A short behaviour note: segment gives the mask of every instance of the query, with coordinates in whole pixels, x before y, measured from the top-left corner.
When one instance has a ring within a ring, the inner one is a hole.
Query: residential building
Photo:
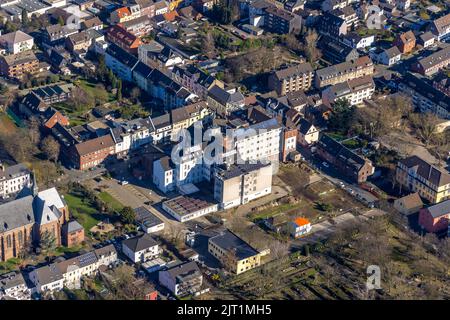
[[[389,66],[391,66],[400,61],[401,57],[401,53],[397,46],[393,46],[393,47],[386,49],[381,49],[370,52],[369,54],[373,61],[382,64]]]
[[[194,294],[200,290],[202,286],[203,282],[203,276],[199,268],[195,262],[188,262],[178,265],[172,266],[165,270],[159,272],[158,277],[160,285],[164,286],[166,288],[173,294],[180,297],[185,296],[190,294]]]
[[[110,44],[106,50],[105,57],[105,62],[106,66],[112,70],[120,79],[125,80],[131,82],[133,81],[133,68],[137,65],[138,61],[136,57],[125,50],[114,44]]]
[[[393,43],[393,45],[397,46],[397,47],[402,54],[407,54],[411,52],[414,48],[416,44],[416,38],[413,32],[411,30],[404,33],[398,34]]]
[[[129,32],[120,26],[119,25],[115,25],[110,27],[107,31],[106,35],[106,39],[131,54],[138,54],[138,46],[142,45],[142,41],[135,35]]]
[[[338,38],[343,35],[347,35],[348,26],[346,21],[342,18],[333,14],[329,13],[325,13],[320,19],[318,29],[321,34],[329,36],[334,38]]]
[[[217,113],[222,115],[226,115],[233,111],[240,109],[244,107],[244,97],[242,93],[238,89],[234,88],[230,89],[225,89],[215,85],[208,91],[207,102],[210,108]]]
[[[429,29],[436,37],[438,41],[440,41],[445,38],[450,34],[450,13],[446,14],[446,15],[434,20],[431,24],[429,28]]]
[[[346,22],[347,26],[347,30],[354,29],[358,27],[359,22],[359,18],[357,13],[355,9],[351,6],[345,6],[347,7],[337,9],[330,11],[330,15],[331,14],[338,17],[342,19]]]
[[[425,32],[421,34],[420,34],[417,40],[417,43],[421,45],[423,48],[427,48],[435,44],[435,36],[430,32]]]
[[[268,85],[271,90],[275,90],[278,94],[278,95],[283,96],[290,92],[293,92],[303,90],[307,90],[311,87],[313,80],[314,75],[312,67],[309,63],[303,63],[297,65],[282,69],[275,72],[269,76]]]
[[[245,204],[255,199],[262,197],[271,193],[272,181],[272,166],[270,163],[264,164],[260,163],[248,164],[237,164],[226,167],[218,167],[214,174],[214,197],[219,203],[219,207],[224,210],[244,204]]]
[[[30,169],[26,168],[24,164],[19,164],[10,166],[6,166],[0,163],[0,198],[7,198],[20,192],[23,188],[27,188],[31,187],[32,183],[31,178],[31,174]]]
[[[195,122],[202,121],[206,118],[211,115],[211,111],[205,101],[201,101],[189,105],[174,109],[170,111],[172,127],[172,137],[176,137],[180,130],[187,129],[191,127]]]
[[[66,38],[70,35],[78,33],[78,30],[75,28],[70,28],[70,27],[66,25],[62,26],[60,24],[57,24],[46,27],[44,34],[45,41],[46,41],[49,46],[54,46],[62,44],[64,44]]]
[[[139,16],[136,12],[132,13],[129,7],[121,7],[111,12],[110,15],[109,20],[111,24],[116,24],[121,23],[132,20],[138,17]]]
[[[142,235],[138,236],[128,239],[122,241],[122,250],[123,254],[129,258],[132,262],[137,263],[143,263],[152,259],[159,254],[159,245],[147,232]]]
[[[291,127],[284,127],[282,131],[281,146],[281,151],[280,158],[281,156],[281,161],[285,162],[289,159],[290,159],[292,154],[297,151],[297,140],[298,132],[297,128],[295,126]]]
[[[355,32],[351,32],[343,36],[341,41],[346,45],[354,49],[361,50],[372,47],[372,46],[375,41],[375,36],[373,35],[363,35],[365,36],[360,35]]]
[[[412,70],[426,76],[430,76],[436,74],[442,69],[447,67],[450,63],[450,45],[444,48],[433,53],[426,57],[419,60],[414,64],[411,67]]]
[[[312,229],[310,221],[307,219],[302,217],[298,217],[294,221],[290,221],[288,224],[288,230],[291,236],[296,239],[301,237],[309,233]]]
[[[419,212],[419,210],[423,208],[423,203],[420,197],[419,193],[415,192],[417,193],[412,193],[408,195],[395,200],[394,203],[394,208],[401,213],[405,215],[409,215],[412,214]]]
[[[56,263],[56,267],[59,271],[63,278],[63,285],[70,289],[81,289],[81,281],[82,277],[88,277],[93,275],[97,273],[99,267],[98,263],[98,259],[94,251],[91,251],[69,259]]]
[[[362,104],[365,100],[370,99],[375,91],[375,84],[371,76],[363,76],[365,77],[356,78],[343,83],[339,83],[327,88],[322,91],[322,99],[325,106],[330,106],[339,100],[345,99],[352,105],[358,105]]]
[[[398,162],[396,169],[396,181],[399,185],[401,189],[419,193],[420,196],[432,203],[438,203],[445,200],[450,199],[450,174],[443,169],[441,169],[429,163],[417,156],[411,156]]]
[[[110,134],[108,134],[103,136],[95,138],[82,142],[76,144],[72,146],[70,153],[71,153],[71,157],[70,161],[74,167],[80,170],[86,170],[94,167],[102,163],[106,159],[110,156],[114,154],[115,148],[115,144]]]
[[[261,254],[255,249],[243,240],[229,230],[228,229],[223,231],[219,234],[208,239],[208,252],[212,254],[216,259],[220,261],[225,268],[237,274],[239,274],[257,267],[261,265]]]
[[[19,30],[14,32],[8,33],[0,36],[0,46],[6,50],[8,54],[16,54],[22,52],[27,51],[32,49],[34,44],[34,38],[29,35]]]
[[[31,300],[31,292],[26,283],[22,273],[18,272],[10,272],[4,274],[0,276],[0,300]]]
[[[399,91],[412,98],[413,106],[422,112],[431,112],[440,118],[445,119],[450,119],[450,97],[440,90],[434,87],[425,79],[417,75],[406,73],[402,80],[398,85]]]
[[[172,71],[174,76],[177,81],[191,92],[204,99],[207,99],[208,92],[213,86],[217,86],[220,88],[224,89],[224,83],[200,69],[191,64],[184,66],[175,66]]]
[[[53,264],[47,265],[36,269],[30,272],[29,277],[30,281],[34,284],[37,292],[43,293],[62,290],[64,286],[64,278],[61,272],[57,266],[54,262]]]
[[[300,16],[283,9],[273,6],[269,6],[265,11],[264,20],[264,24],[263,28],[273,33],[283,34],[287,34],[291,33],[295,30],[300,30],[301,26],[301,18]]]
[[[319,130],[309,121],[303,118],[300,121],[298,128],[298,135],[297,140],[300,145],[304,147],[308,147],[320,140],[319,139]]]
[[[370,76],[374,74],[374,66],[372,60],[367,56],[363,56],[353,60],[333,65],[325,68],[319,69],[315,72],[315,78],[314,82],[316,88],[320,88],[348,81],[357,78],[366,76]]]
[[[323,58],[332,64],[338,64],[347,61],[355,60],[360,56],[357,50],[342,43],[341,38],[332,37],[328,36],[322,36],[318,42],[318,46],[321,50],[323,54]]]
[[[371,161],[358,155],[340,143],[325,134],[322,134],[317,144],[317,153],[319,157],[335,166],[338,171],[353,181],[359,183],[365,182],[374,172],[374,168]]]
[[[33,74],[38,72],[39,65],[39,61],[35,55],[32,51],[28,50],[15,54],[4,56],[0,56],[0,74],[7,77],[17,79],[21,79],[26,74]]]
[[[124,29],[126,31],[137,37],[142,37],[150,33],[150,32],[153,28],[151,22],[150,17],[146,15],[144,15],[140,17],[132,20],[123,22],[119,24],[118,25]]]
[[[419,215],[419,225],[423,228],[428,232],[438,233],[437,232],[447,231],[449,227],[450,215],[450,198],[449,200],[443,201],[433,205],[426,208],[421,209]]]

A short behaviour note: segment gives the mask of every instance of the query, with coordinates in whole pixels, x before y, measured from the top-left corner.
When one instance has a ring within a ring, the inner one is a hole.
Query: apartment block
[[[278,95],[283,96],[290,92],[293,92],[303,90],[307,90],[311,87],[313,80],[314,75],[312,66],[308,63],[303,63],[293,66],[279,70],[270,75],[268,81],[268,85],[271,90],[275,90],[278,94]]]
[[[417,156],[411,156],[398,162],[396,169],[396,181],[402,189],[412,192],[417,192],[423,198],[432,203],[438,203],[442,201],[450,199],[450,175],[443,169],[441,169],[429,163]]]

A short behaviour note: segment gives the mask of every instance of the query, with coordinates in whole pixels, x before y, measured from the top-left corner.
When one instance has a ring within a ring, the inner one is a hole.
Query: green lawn
[[[101,89],[97,88],[95,83],[91,83],[85,80],[80,80],[78,84],[84,90],[92,97],[94,97],[99,95],[103,95],[107,94],[108,96],[108,102],[112,102],[116,100],[116,95],[113,94],[109,92],[105,89],[101,90],[104,92],[100,92]]]
[[[80,251],[83,247],[80,245],[72,247],[70,247],[70,248],[62,246],[55,249],[55,255],[63,255],[69,253],[76,253]]]
[[[20,259],[14,258],[13,258],[4,262],[0,262],[0,274],[8,273],[9,272],[18,269],[18,265],[21,263]]]
[[[68,204],[70,211],[76,220],[84,227],[87,232],[95,225],[101,221],[95,216],[99,214],[97,210],[87,201],[80,196],[72,193],[64,195],[64,198]]]
[[[100,199],[112,206],[112,208],[116,211],[121,211],[124,206],[117,200],[107,192],[105,191],[102,192],[98,194],[98,195]]]

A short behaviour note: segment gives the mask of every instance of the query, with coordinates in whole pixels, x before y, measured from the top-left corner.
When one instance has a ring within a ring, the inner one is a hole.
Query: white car
[[[125,180],[123,180],[119,183],[122,185],[127,185],[129,182]]]
[[[329,168],[329,164],[327,162],[323,162],[322,164],[325,168]]]

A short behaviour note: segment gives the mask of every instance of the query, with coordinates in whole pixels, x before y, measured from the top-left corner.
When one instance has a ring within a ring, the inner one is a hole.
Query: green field
[[[100,222],[100,214],[97,209],[96,209],[87,201],[78,195],[71,193],[65,195],[64,198],[68,204],[70,211],[76,220],[84,227],[87,232],[98,223]]]
[[[122,210],[123,206],[122,204],[107,192],[105,191],[102,192],[98,194],[98,195],[100,199],[107,203],[116,211],[118,211]]]

